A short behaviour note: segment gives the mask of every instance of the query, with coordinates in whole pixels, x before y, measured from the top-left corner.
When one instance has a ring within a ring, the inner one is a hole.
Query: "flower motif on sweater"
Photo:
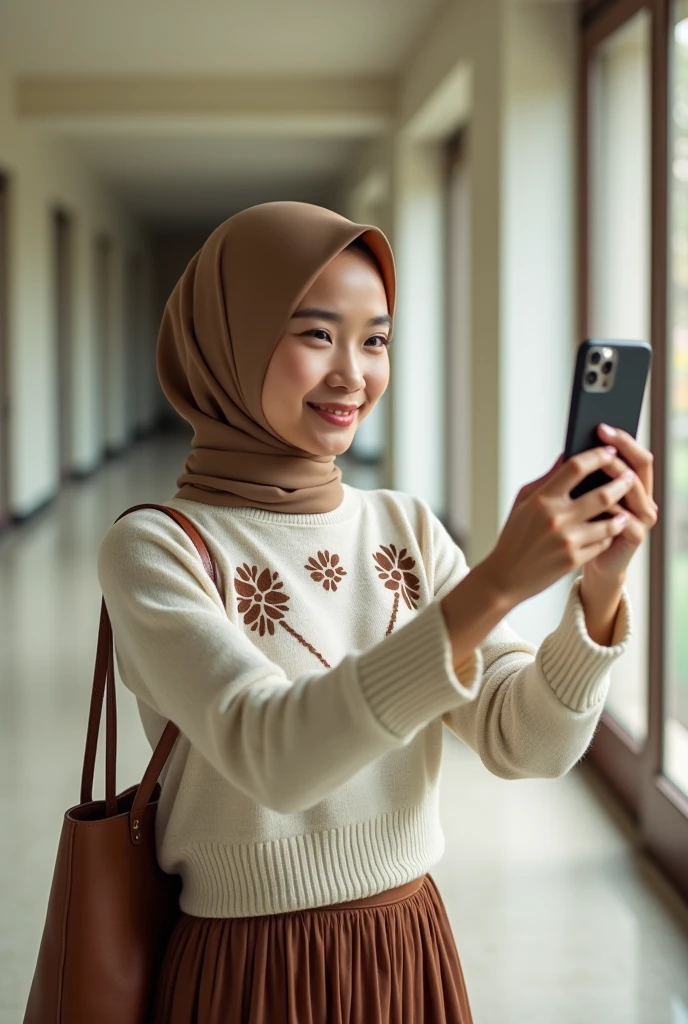
[[[407,554],[407,549],[403,548],[398,552],[394,543],[388,546],[380,545],[380,550],[373,554],[379,578],[384,581],[385,588],[394,591],[394,601],[392,615],[386,632],[388,636],[392,631],[396,620],[399,604],[399,598],[402,597],[409,609],[416,609],[420,594],[420,579],[410,571],[415,567],[415,560]]]
[[[311,653],[327,668],[332,667],[317,649],[288,624],[285,617],[288,612],[287,602],[291,599],[283,590],[283,585],[277,572],[272,573],[267,567],[258,574],[258,567],[243,563],[242,567],[237,567],[234,587],[239,596],[238,611],[243,616],[245,624],[250,625],[252,631],[258,630],[262,638],[266,631],[272,636],[275,631],[275,623],[283,628]]]
[[[242,567],[238,567],[236,571],[238,579],[234,581],[235,589],[239,595],[238,612],[244,616],[244,623],[251,626],[252,631],[258,629],[261,637],[265,635],[266,627],[270,635],[274,635],[274,622],[283,619],[287,609],[287,602],[291,599],[282,591],[283,583],[278,580],[278,573],[271,574],[267,567],[258,575],[257,565],[249,567],[245,562]]]
[[[318,559],[311,556],[304,567],[310,574],[313,581],[322,583],[325,590],[336,591],[342,577],[348,573],[339,565],[340,558],[337,554],[330,555],[329,550],[318,551]]]

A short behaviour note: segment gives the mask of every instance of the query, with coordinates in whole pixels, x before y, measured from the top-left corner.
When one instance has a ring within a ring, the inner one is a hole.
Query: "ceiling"
[[[0,61],[28,96],[43,95],[44,104],[19,114],[40,131],[66,141],[137,215],[151,226],[209,224],[250,203],[285,197],[330,204],[346,171],[365,141],[381,129],[384,118],[364,117],[376,102],[367,102],[360,80],[378,80],[392,97],[396,78],[406,57],[414,50],[443,0],[213,0],[120,0],[116,5],[88,0],[3,0]],[[225,80],[230,94],[241,93],[246,102],[220,111],[211,95],[213,81],[221,94]],[[85,105],[54,110],[45,98],[59,93],[62,84],[72,98],[80,92]],[[322,109],[306,116],[296,100],[306,91],[310,108],[321,99]],[[295,81],[294,116],[280,98]],[[140,92],[154,97],[148,108],[135,106]],[[358,86],[360,94],[349,112],[347,104]],[[189,95],[206,97],[196,108]],[[159,104],[172,95],[165,110]]]
[[[180,227],[204,226],[210,228],[240,209],[263,201],[287,199],[330,205],[335,201],[336,182],[358,144],[351,139],[238,135],[195,134],[188,139],[183,132],[145,137],[66,135],[83,159],[101,176],[106,177],[118,198],[143,222],[157,229],[173,222]]]
[[[3,0],[0,62],[14,74],[95,73],[195,74],[199,73],[333,75],[394,73],[440,3],[436,0],[272,0],[121,0],[109,4],[96,0]]]

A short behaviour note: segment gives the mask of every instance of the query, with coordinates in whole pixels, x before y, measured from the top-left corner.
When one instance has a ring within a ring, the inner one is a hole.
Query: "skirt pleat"
[[[376,897],[328,907],[259,917],[222,919],[181,916],[167,949],[158,987],[154,1024],[473,1024],[464,979],[445,907],[431,875],[426,875],[416,881]]]

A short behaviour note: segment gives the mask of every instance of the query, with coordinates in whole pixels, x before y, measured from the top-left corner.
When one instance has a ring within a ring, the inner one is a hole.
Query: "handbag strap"
[[[114,646],[112,627],[104,599],[102,599],[97,647],[81,782],[81,803],[92,801],[95,764],[104,697],[106,702],[105,810],[107,818],[117,814],[116,781],[116,759],[117,729]],[[158,779],[179,734],[179,729],[170,721],[166,726],[154,751],[137,790],[130,812],[130,836],[134,844],[140,843],[142,819]],[[175,509],[159,504],[139,504],[128,509],[120,515],[116,521],[139,509],[150,508],[161,511],[177,522],[193,543],[201,558],[204,568],[216,586],[218,585],[216,568],[206,545],[198,531],[187,517]]]

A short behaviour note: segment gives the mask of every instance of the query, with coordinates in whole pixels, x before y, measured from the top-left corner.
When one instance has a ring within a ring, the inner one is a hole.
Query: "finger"
[[[552,497],[558,496],[565,485],[567,495],[583,480],[592,473],[600,469],[605,469],[616,455],[615,451],[607,447],[596,447],[584,451],[570,457],[559,469],[549,482],[544,490],[545,496]]]
[[[638,547],[647,535],[648,530],[644,523],[632,514],[630,514],[627,522],[622,533],[623,539],[631,543]]]
[[[653,500],[646,492],[637,474],[633,473],[631,484],[623,498],[624,507],[633,513],[643,525],[649,528],[655,525],[657,519],[656,506]],[[627,465],[620,459],[614,459],[604,471],[618,478],[625,472],[629,471]]]
[[[596,557],[601,554],[613,544],[615,538],[609,537],[601,541],[582,549],[581,552],[584,556],[583,564],[593,560]]]
[[[614,504],[608,510],[614,518],[620,514],[626,515],[626,524],[618,536],[636,546],[640,544],[651,528],[645,525],[627,509],[618,504]],[[610,518],[602,522],[611,522]]]
[[[605,444],[612,444],[616,446],[619,452],[639,477],[647,494],[651,497],[653,492],[653,456],[651,452],[640,444],[632,435],[620,428],[615,428],[605,424],[600,424],[598,428],[598,434],[603,440]]]
[[[585,545],[579,549],[580,553],[580,564],[582,565],[590,561],[610,548],[614,543],[620,534],[609,535],[589,545]]]
[[[621,535],[624,540],[635,547],[639,547],[648,534],[648,528],[639,520],[634,516],[631,515]]]
[[[658,513],[659,507],[656,502],[652,499],[648,498],[649,507],[652,511],[656,523],[658,517]],[[612,507],[607,511],[614,513],[618,511],[628,511],[619,504]]]
[[[639,547],[647,535],[648,531],[644,525],[631,513],[625,510],[622,510],[626,516],[626,522],[617,534],[616,539],[621,543],[627,544],[631,547],[635,548]]]
[[[613,460],[604,467],[606,473],[612,476],[611,481],[600,485],[572,500],[568,510],[573,519],[578,522],[587,522],[603,512],[608,512],[618,503],[627,498],[629,492],[632,487],[635,474],[621,460]]]
[[[581,550],[587,552],[587,548],[600,543],[607,538],[614,538],[623,532],[628,524],[629,514],[626,510],[620,509],[612,518],[583,524],[573,534],[578,537]]]

